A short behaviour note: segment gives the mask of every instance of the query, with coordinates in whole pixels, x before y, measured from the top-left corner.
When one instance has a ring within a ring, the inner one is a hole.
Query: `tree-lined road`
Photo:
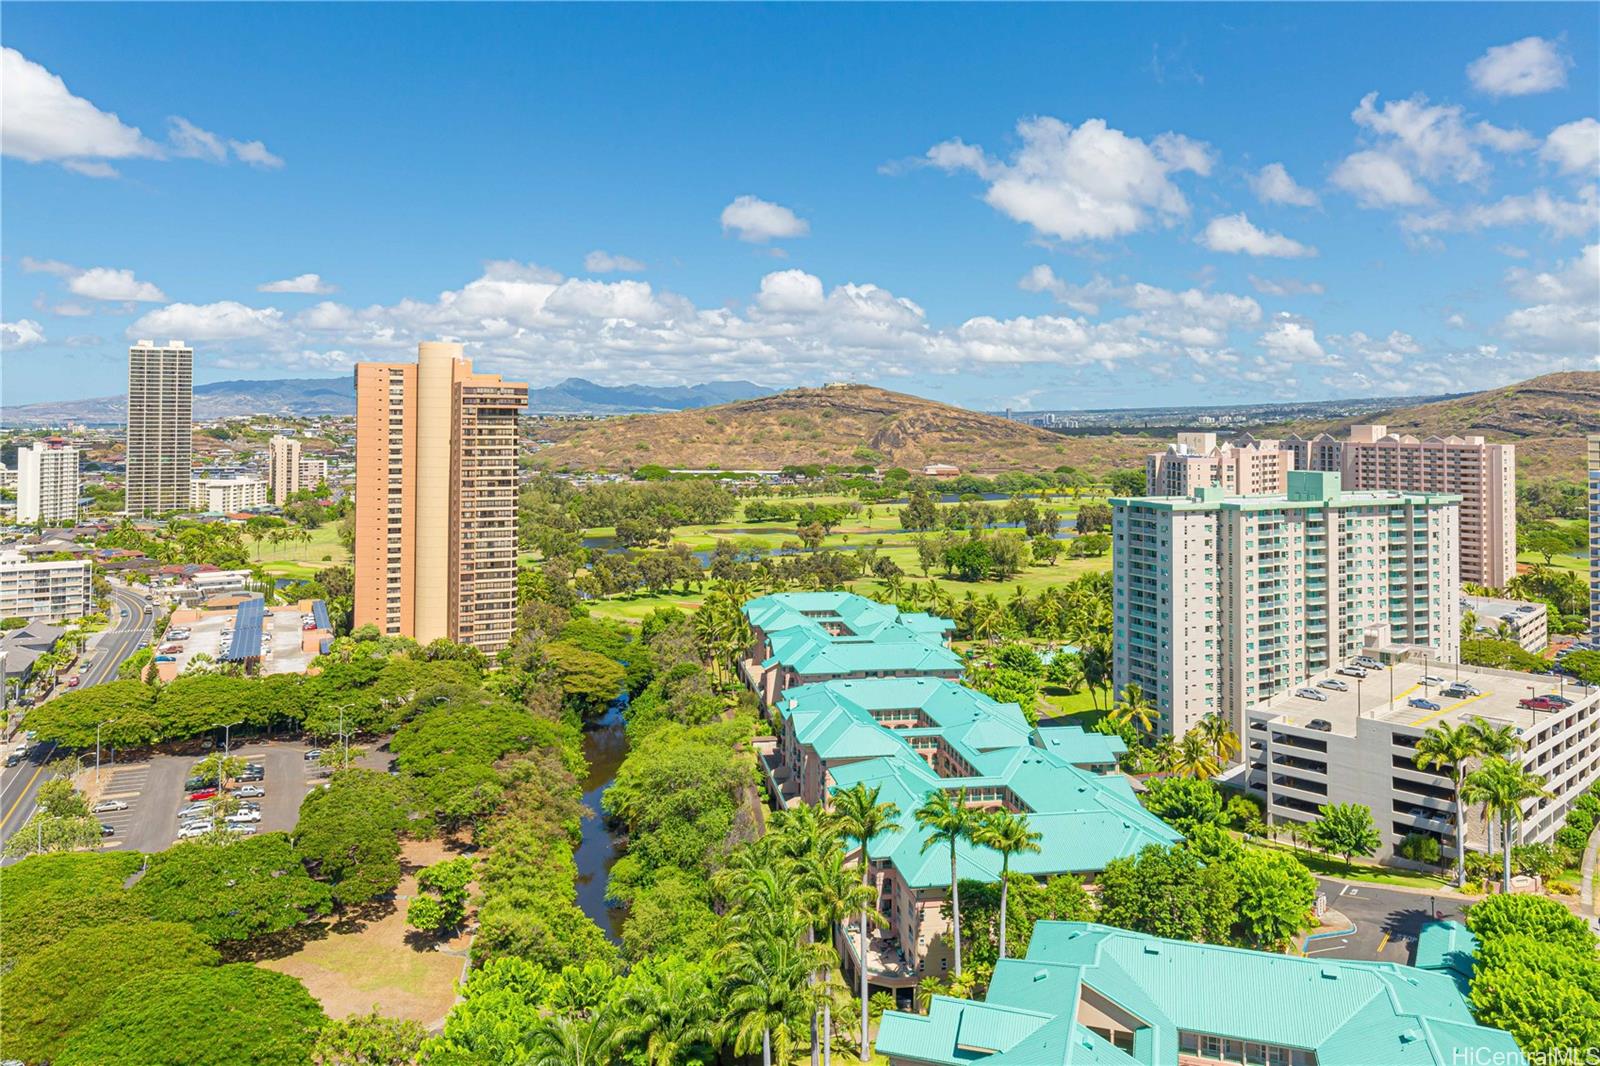
[[[112,585],[112,623],[102,632],[91,653],[92,667],[80,672],[80,689],[115,679],[118,667],[148,640],[157,612],[139,593],[119,585]],[[49,777],[49,765],[58,755],[52,743],[40,749],[14,767],[0,769],[0,846],[27,820],[33,812],[39,785]]]

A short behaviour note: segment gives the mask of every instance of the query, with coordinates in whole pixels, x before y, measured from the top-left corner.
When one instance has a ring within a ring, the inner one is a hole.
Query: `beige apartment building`
[[[126,511],[133,516],[185,509],[190,506],[192,457],[192,387],[193,349],[176,339],[161,347],[142,339],[129,349],[129,371],[126,452]]]
[[[355,625],[376,624],[385,634],[409,636],[423,643],[444,637],[494,653],[509,642],[514,622],[516,558],[517,418],[527,405],[527,384],[503,382],[498,375],[474,374],[458,343],[423,342],[417,364],[357,364],[357,438],[355,505]]]
[[[268,459],[268,484],[272,502],[280,505],[301,488],[300,470],[301,464],[301,445],[298,440],[280,435],[275,435],[269,440]]]
[[[70,526],[77,522],[80,485],[80,458],[78,450],[57,438],[52,438],[27,447],[19,448],[17,455],[18,464],[16,473],[17,519],[19,523]]]
[[[1217,487],[1201,487],[1188,498],[1155,497],[1112,499],[1114,604],[1113,681],[1118,692],[1135,682],[1160,713],[1159,732],[1179,737],[1208,714],[1218,713],[1242,729],[1243,711],[1369,648],[1421,648],[1442,659],[1458,657],[1460,620],[1457,538],[1458,496],[1344,490],[1336,473],[1297,471],[1288,474],[1288,492],[1270,496],[1229,496]]]
[[[1391,433],[1382,425],[1353,426],[1342,450],[1343,484],[1353,489],[1454,494],[1460,496],[1460,580],[1501,589],[1516,573],[1515,446],[1511,444],[1487,444],[1482,436],[1418,437]]]
[[[1207,432],[1178,433],[1176,443],[1146,458],[1146,493],[1151,496],[1188,496],[1198,487],[1219,487],[1231,495],[1282,493],[1287,489],[1287,473],[1294,468],[1293,455],[1274,440],[1258,440],[1248,437],[1218,446],[1216,434]]]
[[[197,478],[192,480],[190,506],[195,511],[223,514],[228,514],[265,508],[268,501],[267,483],[257,478]]]
[[[20,551],[4,550],[0,552],[0,618],[19,617],[53,624],[80,618],[90,613],[94,605],[91,562],[86,559],[75,560],[29,561]]]

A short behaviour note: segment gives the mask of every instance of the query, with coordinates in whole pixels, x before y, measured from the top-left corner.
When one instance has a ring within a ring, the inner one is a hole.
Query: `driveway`
[[[1320,931],[1304,943],[1309,956],[1333,955],[1342,958],[1410,963],[1421,927],[1436,915],[1448,920],[1462,920],[1466,901],[1454,896],[1439,896],[1389,889],[1379,886],[1318,879],[1319,890],[1327,895],[1328,908],[1343,914],[1355,928],[1344,931],[1336,927]]]

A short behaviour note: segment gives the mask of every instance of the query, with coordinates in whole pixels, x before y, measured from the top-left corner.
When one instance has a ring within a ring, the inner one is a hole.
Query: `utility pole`
[[[106,720],[97,724],[96,729],[95,783],[98,788],[100,781],[101,747],[101,729],[106,724],[114,724],[119,720]]]

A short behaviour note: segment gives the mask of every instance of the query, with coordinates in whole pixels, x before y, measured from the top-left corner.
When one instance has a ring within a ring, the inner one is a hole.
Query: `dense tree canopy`
[[[327,886],[311,880],[283,833],[269,833],[235,840],[183,842],[151,857],[149,867],[130,892],[135,901],[151,919],[188,922],[209,942],[244,940],[281,931],[330,910],[332,897]]]
[[[365,902],[394,891],[401,879],[399,835],[409,827],[414,804],[407,780],[377,771],[355,768],[337,771],[324,788],[311,790],[303,802],[291,838],[295,854],[315,877],[330,884],[333,902],[342,905]]]

